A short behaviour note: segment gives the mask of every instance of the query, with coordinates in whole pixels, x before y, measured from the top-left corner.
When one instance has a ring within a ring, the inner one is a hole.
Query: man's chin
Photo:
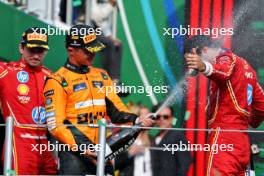
[[[37,67],[42,65],[42,63],[41,62],[35,63],[31,63],[33,62],[27,64],[31,67]]]

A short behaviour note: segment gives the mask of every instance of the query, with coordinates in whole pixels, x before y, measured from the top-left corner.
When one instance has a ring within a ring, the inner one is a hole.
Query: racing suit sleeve
[[[252,110],[252,115],[250,119],[250,125],[255,128],[259,126],[264,120],[264,94],[263,90],[259,84],[258,82],[257,82],[255,87],[253,91],[253,95]]]
[[[69,129],[65,126],[64,127],[64,122],[66,118],[65,111],[67,96],[66,92],[65,91],[61,85],[57,80],[49,78],[46,82],[44,89],[44,94],[45,104],[47,123],[48,129],[51,134],[57,139],[61,142],[65,144],[69,144],[71,148],[72,146],[76,144],[76,142],[73,135]]]
[[[109,91],[111,92],[106,92],[106,107],[108,116],[109,116],[113,123],[122,123],[131,122],[135,123],[135,121],[138,116],[132,113],[129,113],[129,111],[120,98],[116,93],[116,91]],[[110,90],[114,90],[113,83],[110,77],[108,76],[107,86],[112,86],[112,89]]]
[[[217,81],[218,80],[224,80],[222,81],[228,80],[233,72],[235,64],[236,64],[236,57],[234,56],[232,57],[225,55],[218,58],[216,58],[216,63],[214,64],[212,64],[208,62],[204,61],[205,67],[205,71],[203,72],[202,73],[210,79]]]
[[[0,62],[0,79],[6,76],[8,72],[7,67],[7,63],[4,62]]]

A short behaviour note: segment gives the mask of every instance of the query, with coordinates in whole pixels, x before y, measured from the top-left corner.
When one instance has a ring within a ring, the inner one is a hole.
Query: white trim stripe
[[[4,71],[0,74],[0,78],[4,77],[7,73],[8,75],[8,71],[6,70]]]
[[[81,102],[79,102],[75,104],[75,109],[79,109],[92,106],[102,106],[106,105],[105,99],[96,99],[94,100],[89,100]]]
[[[24,133],[26,134],[21,134],[20,136],[21,138],[34,139],[47,139],[47,137],[45,136],[35,136],[28,133]]]

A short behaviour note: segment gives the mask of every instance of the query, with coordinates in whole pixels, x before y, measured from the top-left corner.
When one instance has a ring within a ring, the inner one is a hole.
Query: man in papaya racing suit
[[[247,61],[231,52],[231,51],[220,48],[220,44],[213,40],[207,36],[195,36],[188,41],[188,51],[193,51],[190,53],[186,53],[185,58],[189,69],[196,69],[210,79],[210,86],[209,119],[208,124],[210,129],[215,129],[215,131],[209,134],[209,143],[211,146],[218,145],[218,153],[214,154],[213,151],[207,153],[207,164],[206,175],[244,175],[250,160],[250,145],[248,135],[247,133],[239,132],[220,132],[221,129],[247,130],[249,124],[256,127],[264,120],[264,93],[257,80],[257,76],[255,70],[249,65]]]
[[[43,95],[43,91],[45,79],[50,73],[50,71],[42,65],[43,60],[49,48],[48,45],[48,36],[41,33],[40,28],[28,28],[23,34],[21,43],[19,46],[19,50],[21,54],[21,58],[18,62],[0,63],[0,94],[3,117],[13,116],[14,120],[13,150],[12,155],[13,160],[12,167],[16,174],[21,175],[37,175],[41,174],[48,175],[52,175],[57,173],[57,167],[55,160],[50,151],[45,151],[41,154],[39,150],[40,145],[48,145],[47,135],[47,128],[43,127],[44,123],[46,123],[45,116],[45,112]]]
[[[92,67],[92,62],[95,56],[95,53],[103,49],[104,45],[97,40],[94,29],[86,25],[76,25],[71,28],[66,38],[66,46],[69,58],[63,67],[62,67],[53,75],[49,77],[45,85],[44,94],[45,98],[47,122],[50,133],[62,143],[70,146],[71,151],[60,151],[59,155],[60,161],[60,174],[80,175],[81,174],[95,174],[96,172],[95,148],[90,147],[98,144],[98,129],[88,127],[87,124],[96,124],[103,117],[109,117],[113,123],[135,122],[137,116],[128,112],[128,110],[114,91],[112,82],[106,71],[101,69]],[[155,122],[149,118],[139,117],[137,121],[146,126],[152,125]],[[113,168],[108,164],[106,167],[106,173],[113,174]],[[87,147],[84,151],[80,151],[83,144]],[[67,124],[71,126],[63,126]]]

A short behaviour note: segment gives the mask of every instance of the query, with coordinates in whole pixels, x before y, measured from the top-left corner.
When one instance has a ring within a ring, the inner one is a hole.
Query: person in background
[[[103,56],[102,66],[109,74],[119,91],[118,95],[121,96],[126,96],[130,94],[121,81],[120,75],[121,71],[122,47],[122,43],[119,39],[114,36],[113,31],[113,14],[116,7],[116,1],[114,0],[92,0],[91,17],[92,22],[95,28],[100,28],[102,32],[102,35],[99,35],[98,38],[106,47],[102,52]]]
[[[152,170],[153,176],[164,176],[162,175],[171,176],[186,176],[190,165],[192,161],[190,151],[175,151],[173,154],[172,151],[158,150],[151,150],[151,156]],[[178,144],[180,147],[180,144],[187,144],[188,142],[185,137],[185,136],[181,131],[165,130],[161,129],[158,135],[153,139],[153,143],[152,147],[157,148],[165,148],[164,145],[172,144]],[[156,117],[157,121],[157,126],[161,128],[173,128],[173,121],[174,117],[173,116],[174,112],[172,107],[167,106],[160,110]],[[161,103],[153,107],[152,112],[154,113],[161,107]]]
[[[26,12],[30,15],[35,16],[41,19],[42,20],[47,19],[49,15],[48,13],[49,11],[49,7],[48,3],[52,2],[51,1],[45,0],[27,0],[26,4]],[[60,0],[53,0],[54,10],[54,20],[58,20],[59,18],[59,6]]]
[[[145,130],[140,133],[135,142],[129,149],[129,150],[120,154],[115,160],[115,168],[119,176],[135,176],[139,175],[146,176],[152,176],[151,160],[150,151],[150,139],[148,134],[148,130]],[[140,116],[144,116],[149,114],[149,110],[144,106],[142,105],[138,105],[137,107],[138,115]]]
[[[84,2],[85,4],[84,0],[72,0],[72,24],[78,24],[78,20],[82,12],[83,6],[84,8]],[[61,21],[65,23],[66,23],[67,9],[67,0],[61,0],[59,4],[59,11],[58,16],[59,16]],[[59,0],[55,0],[57,1]]]

